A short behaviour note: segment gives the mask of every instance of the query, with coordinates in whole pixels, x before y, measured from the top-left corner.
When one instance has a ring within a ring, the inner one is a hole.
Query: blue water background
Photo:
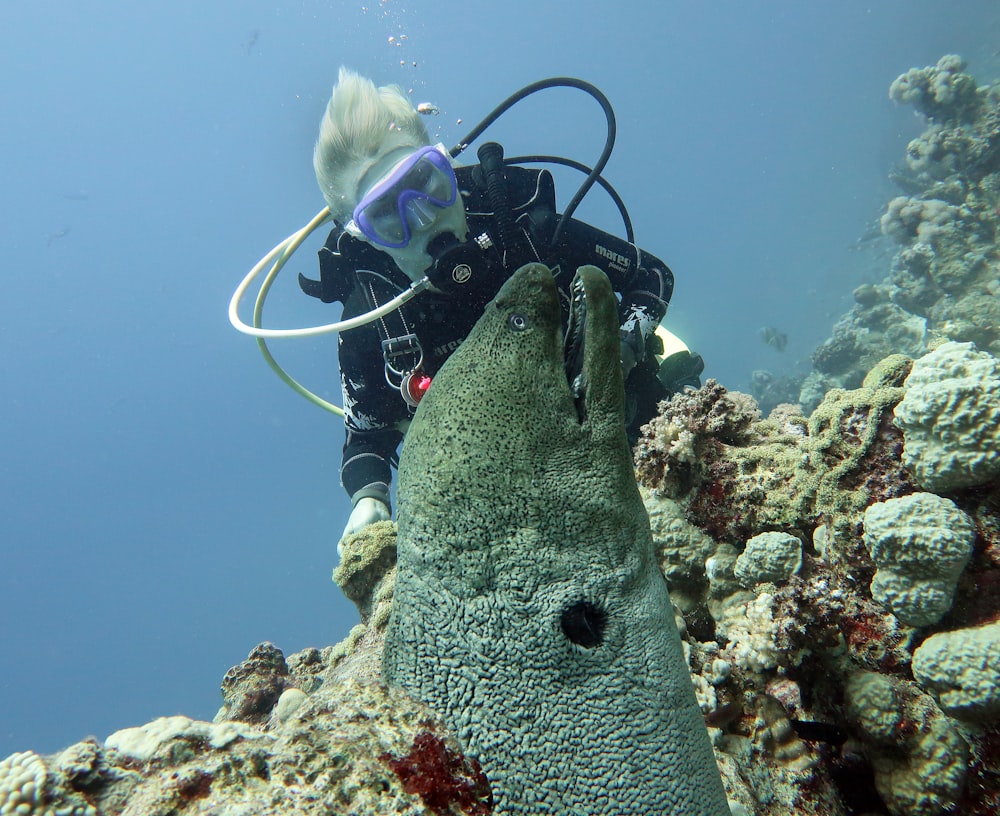
[[[884,275],[889,254],[857,244],[894,191],[885,175],[923,123],[887,100],[888,85],[899,73],[957,51],[983,82],[999,74],[1000,8],[993,0],[841,2],[457,2],[453,0],[76,2],[5,3],[0,15],[0,178],[3,316],[0,337],[0,755],[27,748],[46,752],[169,713],[212,718],[223,672],[265,638],[290,651],[335,643],[358,619],[330,579],[337,539],[350,509],[337,481],[342,427],[284,387],[264,366],[253,342],[230,329],[225,312],[231,290],[256,259],[323,206],[310,169],[312,143],[338,67],[343,63],[384,83],[397,82],[443,111],[427,124],[449,146],[506,95],[541,77],[568,73],[593,81],[610,97],[618,113],[619,141],[606,173],[631,208],[638,242],[671,264],[678,281],[668,323],[706,357],[709,375],[744,390],[754,368],[784,373],[804,364],[860,283]],[[549,152],[593,162],[604,141],[599,107],[577,91],[558,91],[527,101],[489,133],[512,153]],[[332,340],[278,342],[274,352],[307,385],[339,400]],[[291,273],[276,287],[266,320],[273,325],[305,325],[334,319],[336,311],[298,294]],[[619,230],[612,206],[595,191],[577,215],[605,228]],[[765,324],[789,333],[789,348],[781,355],[757,337]],[[558,176],[562,204],[575,189],[576,178]],[[314,244],[297,268],[312,274]]]

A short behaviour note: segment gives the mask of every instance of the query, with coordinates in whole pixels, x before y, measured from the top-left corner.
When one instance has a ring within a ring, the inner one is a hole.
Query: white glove
[[[342,555],[344,539],[348,536],[359,532],[367,526],[376,522],[391,519],[391,514],[388,506],[378,499],[371,497],[364,497],[357,502],[350,516],[337,547],[338,555]]]

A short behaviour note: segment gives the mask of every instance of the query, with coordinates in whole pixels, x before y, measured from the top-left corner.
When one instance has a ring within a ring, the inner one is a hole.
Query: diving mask
[[[450,207],[455,203],[458,193],[456,176],[449,156],[442,145],[422,147],[398,163],[370,189],[354,209],[352,221],[347,224],[346,231],[380,248],[393,249],[407,247],[415,230],[425,229],[435,222],[439,212]]]

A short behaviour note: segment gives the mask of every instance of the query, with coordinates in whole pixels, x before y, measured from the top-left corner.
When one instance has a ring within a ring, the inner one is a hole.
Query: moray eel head
[[[671,603],[657,559],[625,432],[617,301],[606,276],[594,267],[581,267],[571,287],[571,319],[564,338],[559,291],[548,267],[529,263],[508,279],[464,342],[443,365],[414,415],[399,462],[397,574],[383,657],[384,678],[407,689],[440,713],[486,770],[502,816],[662,814],[673,816],[726,816],[728,808],[676,628]]]
[[[614,424],[625,419],[619,356],[617,300],[605,274],[595,266],[580,267],[572,281],[569,323],[564,336],[561,330],[559,296],[552,274],[546,266],[536,263],[521,267],[503,286],[476,330],[476,334],[494,334],[490,346],[497,371],[497,385],[503,383],[513,390],[531,389],[533,400],[543,387],[562,402],[561,410],[569,416],[565,400],[568,390],[577,424],[592,418],[594,423]],[[470,347],[482,354],[483,337],[471,337]],[[557,382],[555,372],[561,364],[566,383]]]

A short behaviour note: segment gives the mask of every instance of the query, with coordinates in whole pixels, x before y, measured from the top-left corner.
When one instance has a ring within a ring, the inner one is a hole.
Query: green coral
[[[390,521],[381,521],[367,526],[358,533],[344,539],[342,560],[334,572],[333,578],[344,593],[358,608],[362,622],[366,624],[371,621],[378,627],[385,626],[391,605],[392,585],[391,571],[396,562],[396,525]]]

